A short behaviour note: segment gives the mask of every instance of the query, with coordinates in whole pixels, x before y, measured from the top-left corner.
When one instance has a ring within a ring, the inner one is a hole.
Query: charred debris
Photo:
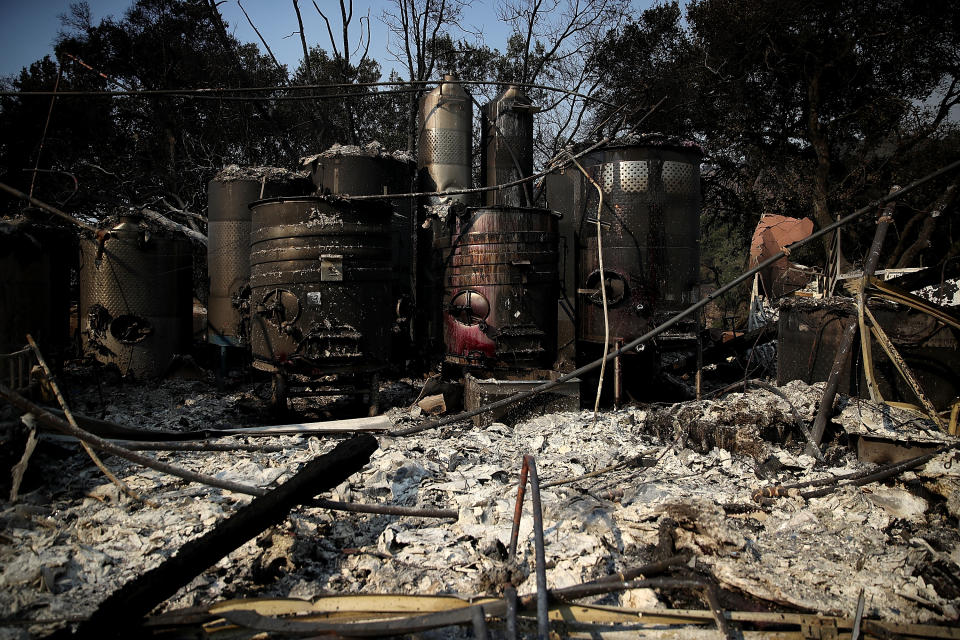
[[[19,219],[0,222],[3,306],[0,316],[0,427],[5,498],[0,516],[0,637],[286,638],[314,636],[960,638],[960,390],[956,280],[921,270],[876,270],[891,209],[899,197],[958,163],[914,182],[816,232],[808,222],[766,215],[755,232],[749,272],[709,293],[699,285],[700,147],[677,138],[631,135],[572,150],[534,175],[531,135],[536,106],[515,86],[482,108],[481,184],[472,186],[472,97],[449,75],[420,104],[418,157],[379,148],[337,146],[302,161],[300,170],[228,167],[210,178],[207,226],[176,223],[151,210],[124,211],[96,226],[20,193],[32,205]],[[814,269],[791,263],[791,251],[871,214],[878,223],[866,264]],[[749,324],[734,331],[707,330],[702,319],[712,301],[740,284],[752,285]]]

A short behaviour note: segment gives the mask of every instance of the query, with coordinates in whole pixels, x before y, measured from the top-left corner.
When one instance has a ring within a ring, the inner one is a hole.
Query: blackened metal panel
[[[389,331],[394,319],[391,297],[390,207],[378,202],[351,204],[322,196],[263,200],[252,204],[251,261],[251,344],[255,366],[269,370],[281,369],[314,373],[341,373],[382,368],[390,349]]]
[[[585,184],[585,206],[577,227],[579,340],[603,344],[604,334],[601,282],[607,289],[611,341],[633,339],[696,301],[698,295],[700,186],[699,163],[701,153],[698,147],[644,144],[605,147],[600,163],[588,169],[604,191],[604,208],[601,213],[604,274],[600,274],[595,222],[597,214],[598,194],[589,182]]]
[[[857,322],[856,311],[851,301],[839,299],[830,302],[788,298],[781,301],[778,321],[777,364],[777,384],[781,385],[793,380],[801,380],[807,383],[822,382],[828,379],[835,355],[845,329],[851,323]],[[843,393],[851,393],[851,365],[849,360],[841,371],[839,391]],[[853,353],[859,353],[859,346],[855,345]]]
[[[472,367],[522,369],[551,367],[556,355],[556,340],[558,283],[557,266],[557,213],[543,209],[500,207],[471,208],[451,221],[452,233],[450,240],[442,247],[444,267],[444,339],[448,361]]]
[[[183,238],[166,235],[138,222],[134,216],[121,218],[119,223],[108,225],[109,236],[98,259],[100,246],[95,239],[87,237],[81,240],[79,273],[80,287],[79,323],[85,352],[106,364],[115,364],[124,375],[129,374],[140,379],[160,376],[169,364],[173,355],[189,351],[192,328],[192,252],[189,242]]]

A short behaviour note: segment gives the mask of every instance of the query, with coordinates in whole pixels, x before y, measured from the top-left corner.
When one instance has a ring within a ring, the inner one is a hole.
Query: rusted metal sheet
[[[773,214],[764,214],[756,228],[751,242],[750,257],[750,267],[755,266],[781,251],[785,247],[810,235],[813,231],[813,221],[808,218],[799,219]],[[792,269],[792,263],[786,258],[782,258],[760,273],[765,295],[772,298],[778,298],[804,287],[809,281],[809,275]]]
[[[376,370],[382,366],[389,351],[389,329],[395,318],[390,296],[391,271],[390,208],[382,203],[351,204],[327,197],[298,197],[263,200],[252,204],[251,263],[251,344],[255,367],[272,371],[280,370],[322,374]]]
[[[158,232],[131,213],[104,228],[110,235],[101,247],[96,238],[81,238],[79,274],[80,290],[79,321],[84,351],[103,363],[116,365],[122,373],[141,378],[155,377],[163,373],[174,354],[187,352],[190,347],[192,323],[192,250],[188,240]]]
[[[248,341],[249,331],[241,307],[248,292],[250,269],[249,255],[250,231],[250,203],[258,199],[282,196],[305,195],[313,189],[308,180],[283,169],[268,167],[241,168],[227,167],[208,183],[208,247],[207,258],[209,282],[209,291],[207,315],[207,338],[210,343],[224,345],[243,345]]]
[[[480,184],[488,187],[512,182],[533,175],[533,115],[536,110],[528,96],[518,86],[510,86],[481,108],[482,121],[480,145],[481,153]],[[498,191],[487,191],[484,196],[485,206],[532,206],[531,184],[527,183]]]
[[[602,344],[605,339],[601,287],[606,286],[610,321],[610,340],[631,340],[698,300],[700,185],[699,163],[701,155],[699,147],[671,142],[610,145],[604,148],[600,163],[588,169],[604,191],[604,209],[601,213],[604,274],[599,269],[596,224],[598,195],[593,187],[586,189],[585,208],[576,223],[578,265],[577,269],[579,340]]]
[[[69,296],[70,264],[75,253],[75,241],[69,233],[57,226],[33,221],[26,217],[0,222],[0,323],[0,355],[18,351],[27,343],[25,335],[29,332],[42,344],[53,362],[59,361],[69,345]],[[12,367],[15,359],[6,364]],[[0,370],[0,375],[8,373]]]
[[[451,221],[452,235],[442,248],[444,265],[444,339],[447,361],[471,367],[494,369],[525,369],[550,367],[555,359],[556,341],[558,281],[557,268],[557,213],[544,209],[504,207],[469,208]]]

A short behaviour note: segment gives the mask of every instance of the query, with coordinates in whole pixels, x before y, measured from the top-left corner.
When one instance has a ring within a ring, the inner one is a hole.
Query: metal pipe
[[[474,633],[474,637],[478,640],[487,640],[489,636],[486,623],[484,610],[482,605],[477,605],[472,607],[471,608],[471,619]]]
[[[517,640],[517,608],[518,604],[516,588],[511,584],[507,584],[504,590],[504,594],[506,602],[505,627],[505,634],[506,640]]]
[[[785,257],[791,252],[849,223],[877,207],[904,195],[934,179],[960,167],[960,159],[915,181],[893,194],[889,194],[874,201],[862,208],[843,217],[805,238],[796,242],[750,269],[702,299],[648,332],[631,341],[607,356],[608,360],[634,349],[662,333],[696,312],[727,292],[751,278],[755,274]],[[404,436],[462,421],[477,415],[513,404],[540,394],[594,369],[600,366],[603,360],[597,360],[573,371],[531,389],[523,391],[485,406],[421,424],[388,432],[392,436]]]
[[[859,327],[858,322],[851,322],[845,329],[840,341],[811,431],[811,441],[808,446],[810,449],[819,448],[833,404],[839,388],[840,377],[849,360],[853,342]],[[863,269],[858,297],[858,303],[862,305],[866,304],[865,288],[876,269],[879,260],[879,256],[892,216],[895,205],[892,199],[899,191],[896,187],[886,196],[891,199],[879,215],[876,229],[868,256]]]
[[[534,524],[535,555],[536,563],[537,605],[538,633],[540,640],[549,640],[549,595],[547,589],[545,552],[542,509],[540,494],[540,489],[535,460],[532,455],[525,455],[524,459],[529,468],[529,475]]]
[[[614,360],[614,366],[615,370],[614,375],[614,406],[617,410],[620,408],[622,399],[623,376],[622,367],[622,359],[618,354]],[[623,347],[623,339],[618,339],[616,342],[618,352]]]
[[[416,517],[450,519],[457,519],[459,515],[456,510],[431,508],[421,508],[382,504],[366,504],[342,502],[319,498],[309,503],[311,506],[339,511],[362,513]]]
[[[529,469],[528,460],[528,456],[524,456],[521,469],[512,528],[508,556],[510,564],[515,563],[519,529],[522,516],[522,510]]]

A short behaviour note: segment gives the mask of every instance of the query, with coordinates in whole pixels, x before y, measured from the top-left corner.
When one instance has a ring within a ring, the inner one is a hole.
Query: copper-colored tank
[[[556,355],[556,340],[558,284],[557,261],[558,254],[557,213],[544,209],[505,207],[470,208],[451,221],[452,237],[442,245],[444,265],[444,318],[443,330],[447,361],[474,368],[525,370],[552,366]]]

